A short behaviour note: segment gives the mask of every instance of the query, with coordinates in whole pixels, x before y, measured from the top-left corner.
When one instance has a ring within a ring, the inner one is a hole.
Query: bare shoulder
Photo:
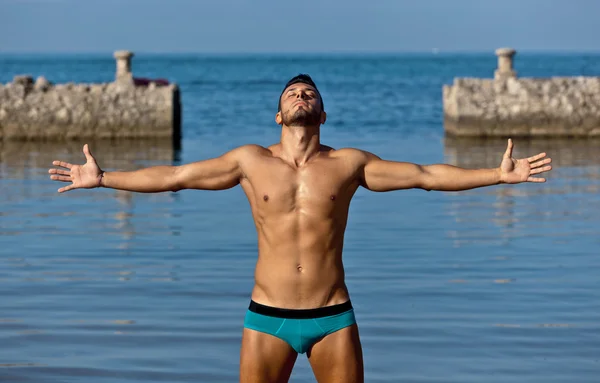
[[[331,151],[331,156],[341,158],[349,161],[358,165],[365,165],[371,160],[380,158],[374,154],[367,151],[355,148],[341,148],[332,152]]]
[[[254,159],[263,156],[271,156],[272,154],[271,150],[260,145],[254,144],[246,144],[233,149],[227,153],[239,161],[244,161]]]

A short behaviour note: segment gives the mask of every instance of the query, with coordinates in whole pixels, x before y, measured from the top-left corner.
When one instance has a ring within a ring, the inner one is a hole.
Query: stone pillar
[[[131,70],[131,58],[135,55],[129,51],[117,51],[114,53],[114,57],[116,60],[116,82],[126,82],[133,83],[133,78]]]
[[[494,78],[497,80],[512,78],[516,78],[516,71],[513,70],[513,58],[516,53],[515,49],[507,48],[501,48],[496,50],[496,54],[498,57],[498,67],[494,74]]]

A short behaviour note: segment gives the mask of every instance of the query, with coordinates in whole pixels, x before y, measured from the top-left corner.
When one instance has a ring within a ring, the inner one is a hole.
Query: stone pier
[[[600,77],[517,78],[517,73],[513,68],[513,60],[517,51],[509,48],[497,49],[498,66],[494,73],[494,77],[489,79],[471,78],[457,78],[452,85],[444,85],[443,92],[444,128],[447,135],[478,137],[541,137],[600,137]]]
[[[65,139],[110,138],[172,138],[179,141],[181,133],[181,111],[180,92],[178,86],[167,81],[139,78],[133,76],[131,69],[132,51],[118,51],[113,54],[117,62],[114,82],[95,84],[53,84],[44,77],[39,77],[34,81],[33,77],[26,75],[15,76],[13,82],[6,84],[0,84],[0,140],[42,140]]]

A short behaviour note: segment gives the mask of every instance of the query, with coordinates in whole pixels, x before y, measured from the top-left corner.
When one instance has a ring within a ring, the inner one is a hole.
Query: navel
[[[263,197],[263,199],[265,202],[269,200],[269,196],[265,194]]]
[[[303,270],[302,266],[298,264],[297,266],[297,270],[298,272],[302,272]]]

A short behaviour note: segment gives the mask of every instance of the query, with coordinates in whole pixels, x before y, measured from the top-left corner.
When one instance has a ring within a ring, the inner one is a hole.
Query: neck
[[[303,165],[314,156],[320,152],[320,127],[288,126],[282,126],[281,141],[281,157],[292,162],[296,166],[301,166]]]

